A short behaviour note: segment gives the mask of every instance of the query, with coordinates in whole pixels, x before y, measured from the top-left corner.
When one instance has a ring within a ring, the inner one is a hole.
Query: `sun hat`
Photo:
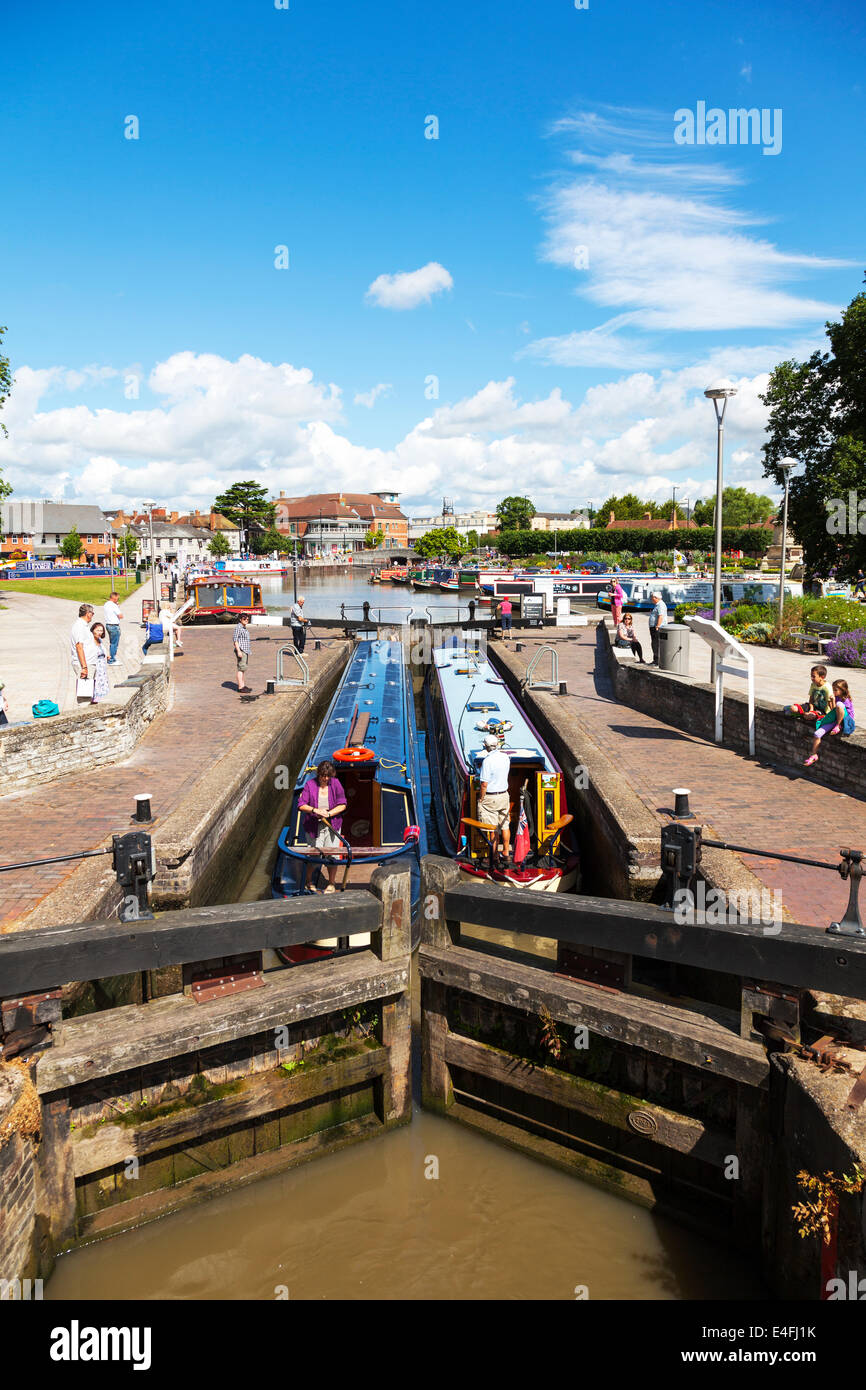
[[[495,736],[491,734],[484,735],[483,743],[486,749],[493,749],[499,747],[499,739]]]

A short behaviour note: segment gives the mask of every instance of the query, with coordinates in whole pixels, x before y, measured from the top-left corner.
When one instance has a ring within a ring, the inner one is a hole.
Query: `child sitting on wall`
[[[834,708],[820,719],[815,726],[815,734],[811,754],[805,761],[805,767],[816,763],[821,739],[827,734],[836,735],[851,735],[855,730],[853,704],[847,682],[843,680],[833,681]]]
[[[830,712],[834,704],[833,693],[827,681],[827,668],[822,665],[816,665],[811,670],[812,681],[806,702],[802,704],[794,704],[784,707],[784,714],[798,716],[809,722],[817,724],[817,721]]]

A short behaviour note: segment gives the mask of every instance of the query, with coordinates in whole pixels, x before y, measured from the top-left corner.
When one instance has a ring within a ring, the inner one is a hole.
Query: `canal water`
[[[367,567],[356,571],[348,565],[338,570],[299,569],[297,578],[298,594],[305,599],[304,612],[315,628],[315,617],[340,617],[340,604],[345,604],[349,618],[361,618],[363,601],[370,601],[372,619],[400,623],[414,615],[419,618],[426,617],[428,608],[435,612],[439,621],[457,621],[459,611],[464,621],[468,615],[468,597],[436,590],[415,591],[407,584],[370,583]],[[293,601],[293,584],[292,575],[278,577],[261,577],[264,604],[269,611],[288,613]]]
[[[415,1105],[411,1125],[198,1205],[115,1238],[93,1244],[62,1257],[45,1289],[46,1299],[310,1299],[445,1300],[449,1299],[646,1300],[763,1299],[766,1295],[750,1261],[667,1220],[420,1108],[416,1045]],[[309,616],[336,616],[340,602],[413,605],[403,588],[369,584],[361,575],[317,574],[299,577]],[[238,901],[268,897],[278,820],[265,829],[249,879],[233,894]],[[265,579],[267,607],[279,610],[292,604],[291,576],[287,581]],[[423,595],[425,605],[455,610],[447,595]],[[533,942],[540,954],[550,943]]]

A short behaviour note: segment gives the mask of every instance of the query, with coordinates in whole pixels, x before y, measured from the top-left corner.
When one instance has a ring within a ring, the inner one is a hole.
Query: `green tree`
[[[770,497],[753,493],[742,487],[729,487],[723,489],[722,519],[724,527],[745,527],[765,522],[776,512],[777,506]],[[697,525],[714,526],[715,508],[715,496],[703,501],[697,502],[692,513],[692,518]]]
[[[276,506],[268,500],[268,490],[252,481],[236,482],[224,493],[219,495],[213,503],[213,510],[233,522],[249,537],[251,533],[260,533],[274,525],[276,517]]]
[[[77,560],[82,553],[83,548],[83,544],[77,528],[74,524],[72,528],[69,532],[63,539],[61,545],[61,552],[64,557],[71,560]]]
[[[524,496],[512,496],[505,497],[495,508],[501,530],[530,530],[531,522],[537,511],[530,499]],[[450,530],[454,528],[443,528]]]
[[[228,540],[222,532],[216,532],[209,543],[208,548],[209,553],[216,558],[221,558],[227,556],[230,552],[230,546]]]
[[[595,518],[599,527],[606,527],[609,523],[611,511],[617,520],[636,520],[643,519],[648,512],[651,518],[655,519],[661,514],[656,503],[649,501],[643,501],[631,492],[620,496],[612,495],[602,503],[595,514]]]
[[[453,526],[438,528],[430,530],[417,540],[414,545],[415,552],[423,558],[433,558],[439,556],[444,556],[450,559],[459,559],[466,549],[466,544]]]
[[[131,532],[122,532],[116,534],[115,543],[118,554],[123,557],[128,564],[133,562],[138,550],[138,538]]]
[[[789,525],[803,547],[808,573],[826,576],[834,565],[842,574],[853,575],[860,566],[866,567],[866,377],[866,292],[859,292],[843,313],[840,321],[825,324],[831,351],[816,351],[806,362],[784,361],[774,369],[763,402],[769,406],[768,438],[763,447],[765,475],[784,486],[783,458],[795,458],[802,466],[802,472],[790,480]]]
[[[256,533],[250,537],[250,549],[254,555],[267,555],[275,552],[279,554],[289,553],[292,547],[288,538],[273,525],[266,530]]]
[[[375,530],[371,527],[365,534],[364,539],[364,545],[366,549],[374,549],[381,545],[384,538],[384,532],[381,528]]]
[[[478,549],[479,545],[479,537],[478,532],[474,530],[470,530],[467,534],[466,543],[468,550],[474,551]]]
[[[13,385],[9,358],[0,351],[0,410],[2,410]],[[0,502],[13,491],[12,486],[0,476]],[[2,349],[3,335],[8,330],[4,327],[0,327],[0,349]],[[5,424],[0,420],[0,429],[5,437],[8,433]]]

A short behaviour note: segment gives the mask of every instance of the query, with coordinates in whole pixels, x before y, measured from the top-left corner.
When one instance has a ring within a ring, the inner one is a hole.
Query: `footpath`
[[[616,700],[602,649],[597,647],[596,628],[593,623],[573,641],[557,642],[560,680],[567,682],[568,694],[556,699],[584,730],[661,825],[669,821],[673,787],[691,788],[690,804],[697,822],[712,826],[711,837],[838,864],[840,846],[866,847],[866,802],[813,781],[791,768],[782,768],[749,758],[655,719]],[[744,854],[741,859],[765,886],[781,891],[782,903],[793,920],[823,928],[844,915],[849,887],[837,874]],[[544,639],[519,636],[525,650],[511,655],[513,667],[524,670]],[[807,681],[810,658],[793,656],[793,664],[805,665]]]
[[[0,862],[9,863],[99,848],[111,835],[135,828],[131,818],[136,793],[150,792],[157,826],[187,797],[196,782],[232,750],[238,739],[272,711],[274,699],[262,696],[267,678],[274,676],[277,649],[286,643],[285,630],[279,627],[266,635],[251,629],[251,656],[248,677],[254,699],[241,697],[237,692],[231,626],[183,629],[184,655],[174,660],[170,709],[147,728],[132,756],[124,762],[90,770],[0,798]],[[79,867],[73,862],[0,874],[0,933],[39,907],[40,902]],[[321,652],[307,651],[312,679],[328,654],[328,643]]]

